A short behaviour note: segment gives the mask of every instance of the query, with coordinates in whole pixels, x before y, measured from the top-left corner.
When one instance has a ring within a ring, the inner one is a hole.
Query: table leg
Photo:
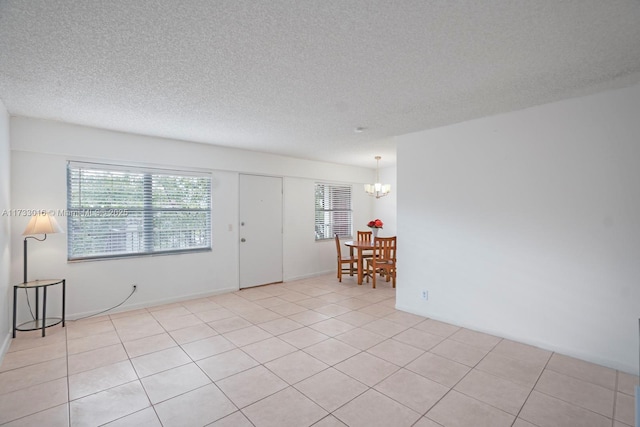
[[[362,285],[363,281],[363,250],[362,248],[358,248],[358,285]]]
[[[62,327],[65,327],[65,318],[66,298],[66,280],[63,279],[62,284]]]
[[[18,290],[17,286],[14,286],[13,291],[13,327],[12,338],[16,338],[16,329],[17,323],[16,325],[17,315],[17,290]]]
[[[353,265],[354,255],[354,251],[353,247],[350,246],[349,249],[350,254],[350,258],[352,262],[352,263],[349,264],[350,268],[350,276],[353,276]]]
[[[43,300],[42,321],[42,337],[45,337],[46,320],[46,316],[47,290],[47,286],[45,286],[43,290]]]

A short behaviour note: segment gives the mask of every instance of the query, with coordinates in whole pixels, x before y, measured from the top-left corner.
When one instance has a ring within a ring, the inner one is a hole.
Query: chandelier
[[[381,159],[380,155],[375,157],[377,163],[376,166],[376,182],[373,184],[365,184],[364,187],[366,193],[377,198],[377,199],[385,196],[389,194],[390,190],[390,184],[384,184],[384,185],[380,183],[379,174],[379,160]]]

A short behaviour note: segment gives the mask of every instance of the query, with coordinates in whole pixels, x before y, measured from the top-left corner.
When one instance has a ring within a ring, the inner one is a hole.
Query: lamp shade
[[[22,235],[44,234],[63,233],[64,231],[56,221],[55,217],[51,216],[46,213],[35,215],[32,217]]]

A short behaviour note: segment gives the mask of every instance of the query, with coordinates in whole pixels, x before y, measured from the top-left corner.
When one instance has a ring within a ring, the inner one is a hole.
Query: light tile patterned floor
[[[638,377],[526,345],[395,310],[395,290],[383,282],[374,290],[368,285],[358,286],[350,276],[339,284],[333,276],[318,277],[68,323],[67,328],[51,327],[44,339],[35,333],[19,333],[0,367],[0,424],[10,426],[230,426],[319,427],[342,426],[479,426],[548,427],[581,426],[623,427],[634,425],[633,393]]]

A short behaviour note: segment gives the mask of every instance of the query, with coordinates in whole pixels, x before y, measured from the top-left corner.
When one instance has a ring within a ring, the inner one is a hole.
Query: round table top
[[[349,247],[362,248],[366,249],[370,249],[374,247],[373,241],[360,241],[357,240],[353,241],[345,241],[344,244]]]
[[[54,285],[61,283],[64,279],[40,279],[42,280],[37,280],[31,281],[24,283],[22,283],[15,285],[16,287],[23,288],[42,287]]]

